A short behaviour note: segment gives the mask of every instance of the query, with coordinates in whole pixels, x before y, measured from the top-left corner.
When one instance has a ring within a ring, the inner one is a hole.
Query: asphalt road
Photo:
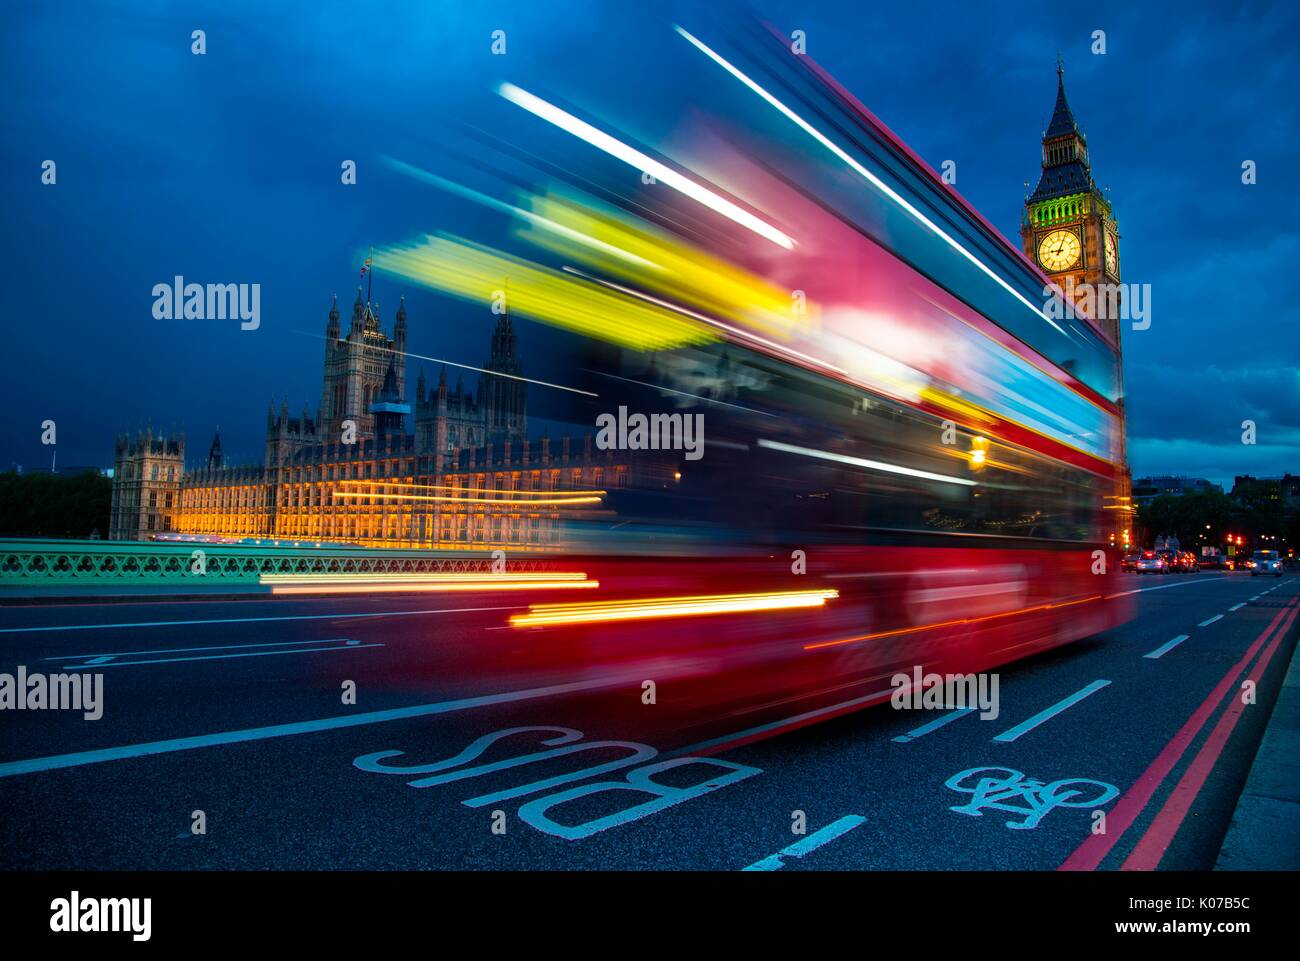
[[[894,710],[887,704],[837,714],[871,690],[850,688],[740,712],[700,715],[688,685],[660,684],[654,705],[643,704],[640,676],[522,665],[529,635],[501,627],[517,599],[483,595],[0,607],[0,670],[103,672],[103,717],[91,722],[74,712],[7,711],[0,715],[0,868],[127,869],[197,868],[714,869],[1008,869],[1211,868],[1300,630],[1293,615],[1300,579],[1204,574],[1122,579],[1136,594],[1138,616],[1124,627],[1001,669],[999,718],[984,721],[977,713]],[[1241,680],[1258,680],[1254,703],[1241,703]],[[651,793],[628,791],[628,778],[663,785]],[[356,685],[356,704],[342,703],[348,681]],[[201,810],[207,833],[191,830]]]

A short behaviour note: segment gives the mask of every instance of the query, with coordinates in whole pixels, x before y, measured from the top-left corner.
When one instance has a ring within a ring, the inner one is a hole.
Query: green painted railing
[[[380,574],[466,572],[489,571],[493,558],[489,551],[434,551],[349,548],[299,548],[268,545],[250,545],[82,540],[0,539],[0,586],[72,583],[101,583],[164,584],[185,581],[196,583],[254,583],[264,574]],[[524,572],[545,569],[545,561],[535,558],[508,556],[507,570]]]

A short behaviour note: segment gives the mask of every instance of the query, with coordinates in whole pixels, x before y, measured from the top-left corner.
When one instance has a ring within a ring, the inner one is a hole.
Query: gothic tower
[[[396,379],[396,355],[393,356],[386,372],[381,393],[370,406],[369,411],[374,417],[375,435],[380,444],[381,449],[388,446],[400,444],[405,435],[405,419],[412,409],[404,401]]]
[[[1067,102],[1063,81],[1063,65],[1057,60],[1058,88],[1054,111],[1042,139],[1042,171],[1037,186],[1025,202],[1022,232],[1023,251],[1063,290],[1077,289],[1085,283],[1095,296],[1103,285],[1120,283],[1119,232],[1110,204],[1093,180],[1086,139]],[[1097,319],[1105,334],[1119,346],[1118,310],[1106,308],[1088,311]]]
[[[404,299],[399,303],[392,339],[388,338],[381,329],[378,304],[363,303],[361,288],[359,286],[347,336],[341,334],[336,297],[327,321],[323,386],[317,434],[325,441],[337,443],[343,429],[343,422],[349,420],[357,424],[357,438],[374,436],[374,418],[370,408],[381,396],[389,366],[393,366],[398,395],[404,397],[407,326]]]
[[[513,443],[521,442],[526,435],[526,384],[517,378],[520,372],[517,356],[517,342],[507,307],[498,320],[492,337],[490,358],[485,368],[492,373],[480,375],[479,402],[484,411],[486,440],[491,441],[509,440]],[[497,376],[505,373],[512,376]]]
[[[1107,513],[1114,519],[1108,534],[1112,547],[1127,547],[1134,537],[1131,480],[1127,464],[1123,392],[1120,318],[1122,305],[1118,226],[1110,203],[1093,180],[1086,139],[1069,106],[1064,89],[1062,62],[1057,58],[1058,89],[1052,117],[1042,137],[1042,171],[1036,187],[1025,201],[1021,232],[1024,253],[1094,321],[1117,352],[1119,424],[1116,479],[1113,494],[1106,499]]]
[[[180,494],[184,464],[184,434],[167,436],[156,435],[149,429],[134,436],[120,435],[115,443],[114,482],[112,492],[109,539],[114,540],[153,540],[157,535],[176,531],[175,520],[180,507]]]

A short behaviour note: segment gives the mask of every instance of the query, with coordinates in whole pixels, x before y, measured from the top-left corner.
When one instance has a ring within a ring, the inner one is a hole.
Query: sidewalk
[[[1300,649],[1298,645],[1289,665],[1275,706],[1219,854],[1214,870],[1300,870]]]

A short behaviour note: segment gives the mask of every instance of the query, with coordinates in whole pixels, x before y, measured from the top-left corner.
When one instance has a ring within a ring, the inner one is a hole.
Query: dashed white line
[[[858,815],[847,815],[814,833],[788,846],[777,853],[748,866],[742,871],[766,871],[777,870],[783,867],[785,858],[801,858],[850,831],[866,821],[865,817]]]
[[[1246,602],[1242,602],[1229,608],[1229,613],[1240,609],[1246,606]]]
[[[1063,700],[1049,707],[1021,723],[994,737],[993,740],[999,742],[1011,742],[1104,687],[1110,684],[1110,680],[1096,680]]]
[[[1201,627],[1206,627],[1223,618],[1224,614],[1218,614],[1204,621],[1201,622],[1196,626]]]
[[[926,724],[912,730],[903,735],[892,738],[893,743],[907,743],[940,728],[965,715],[973,712],[976,708],[967,707],[953,710]]]
[[[1157,648],[1144,656],[1147,659],[1157,659],[1184,641],[1188,639],[1189,635],[1182,634],[1176,637]]]

